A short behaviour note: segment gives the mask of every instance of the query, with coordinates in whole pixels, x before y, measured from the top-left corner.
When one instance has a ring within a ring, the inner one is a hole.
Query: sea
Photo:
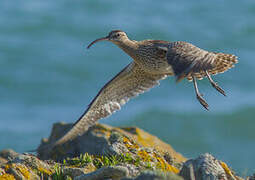
[[[208,152],[226,163],[241,176],[252,175],[255,171],[255,19],[255,0],[216,0],[212,1],[198,0],[194,1],[188,0],[163,0],[159,1],[143,0],[116,1],[112,0],[10,0],[0,0],[0,150],[10,148],[21,153],[35,148],[39,145],[42,138],[47,138],[50,134],[53,123],[59,122],[74,123],[85,110],[102,86],[132,61],[130,57],[112,43],[104,41],[96,44],[88,50],[86,46],[95,39],[106,36],[111,30],[119,29],[125,31],[130,38],[135,40],[154,39],[170,41],[187,41],[208,51],[229,53],[238,56],[239,62],[236,66],[223,74],[219,74],[212,77],[226,91],[227,97],[223,96],[212,87],[207,79],[198,82],[199,89],[211,107],[207,112],[197,101],[192,83],[186,80],[176,83],[175,78],[170,77],[162,81],[160,85],[134,99],[130,100],[122,109],[111,116],[98,122],[114,126],[136,126],[160,138],[186,157],[195,159],[200,154]]]

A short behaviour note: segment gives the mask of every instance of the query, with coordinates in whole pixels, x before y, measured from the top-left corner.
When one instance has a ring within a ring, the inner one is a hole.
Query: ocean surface
[[[234,54],[239,57],[239,62],[236,67],[225,73],[213,77],[227,93],[226,98],[212,88],[207,80],[198,81],[199,88],[210,105],[210,111],[205,111],[196,99],[192,83],[185,80],[177,84],[173,76],[161,81],[161,85],[130,101],[119,111],[110,117],[99,122],[116,126],[137,126],[157,136],[166,142],[172,145],[174,149],[189,158],[194,158],[203,153],[208,152],[227,163],[242,176],[250,175],[255,172],[255,49],[255,0],[232,1],[222,0],[206,1],[202,0],[192,1],[188,0],[178,1],[154,1],[142,0],[138,1],[88,0],[36,0],[1,0],[0,5],[0,149],[11,148],[19,152],[34,149],[39,145],[41,138],[49,136],[53,123],[61,121],[70,123],[76,121],[102,86],[130,62],[131,58],[110,42],[101,42],[96,44],[89,50],[85,49],[89,43],[97,38],[105,36],[112,30],[120,29],[126,32],[131,39],[139,40],[148,39],[158,39],[172,41],[187,41],[207,50]]]

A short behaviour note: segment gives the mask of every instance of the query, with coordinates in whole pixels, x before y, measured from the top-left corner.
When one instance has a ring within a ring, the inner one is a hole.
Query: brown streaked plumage
[[[148,90],[154,86],[159,84],[159,80],[165,79],[167,76],[174,75],[176,76],[178,81],[184,78],[186,78],[193,81],[197,98],[202,105],[208,110],[208,105],[199,92],[196,79],[200,79],[207,77],[214,88],[224,95],[225,93],[212,79],[210,75],[224,72],[234,66],[237,61],[237,57],[233,55],[220,53],[209,52],[201,49],[187,42],[172,42],[157,40],[151,40],[137,41],[131,40],[127,37],[126,33],[120,30],[116,30],[110,32],[107,36],[94,41],[87,47],[89,48],[96,42],[107,40],[112,42],[133,58],[133,62],[128,65],[102,88],[97,95],[92,101],[87,109],[73,126],[70,131],[56,142],[52,145],[55,146],[60,145],[71,140],[87,131],[87,129],[96,123],[100,119],[108,116],[121,108],[129,99],[138,95]]]

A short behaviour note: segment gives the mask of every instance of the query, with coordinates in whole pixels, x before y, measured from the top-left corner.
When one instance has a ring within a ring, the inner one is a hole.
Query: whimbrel
[[[225,93],[215,81],[211,78],[211,74],[222,73],[231,68],[238,62],[236,56],[229,54],[210,52],[201,49],[189,43],[180,41],[176,42],[171,42],[159,40],[149,40],[137,41],[129,39],[125,32],[118,30],[111,31],[106,37],[97,39],[88,45],[87,49],[97,42],[102,41],[109,41],[115,44],[130,56],[132,57],[133,61],[129,64],[107,83],[103,87],[89,105],[87,109],[69,131],[52,146],[60,145],[71,140],[87,131],[87,129],[96,123],[100,119],[110,115],[121,108],[129,99],[143,93],[156,85],[159,85],[159,81],[166,78],[168,76],[175,75],[179,81],[185,78],[193,82],[197,98],[201,105],[208,110],[208,105],[199,92],[196,79],[202,79],[206,76],[213,87],[222,94],[225,95]]]

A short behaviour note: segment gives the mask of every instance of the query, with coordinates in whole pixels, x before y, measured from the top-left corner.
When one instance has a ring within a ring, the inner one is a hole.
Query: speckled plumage
[[[133,62],[128,65],[102,88],[94,99],[93,99],[88,108],[84,113],[74,125],[72,129],[63,137],[58,141],[57,141],[55,145],[59,144],[63,144],[63,143],[72,139],[78,135],[80,135],[86,131],[89,127],[95,124],[97,120],[106,117],[110,115],[116,111],[121,109],[121,106],[125,104],[131,98],[143,93],[156,85],[160,84],[158,81],[167,77],[166,75],[158,75],[152,76],[141,69],[136,63]]]
[[[213,74],[222,73],[229,69],[233,67],[236,62],[237,64],[237,57],[233,55],[229,54],[209,52],[199,48],[191,44],[186,42],[179,41],[177,42],[170,43],[168,48],[167,55],[167,59],[169,64],[173,67],[175,75],[180,79],[185,77],[189,80],[192,80],[192,74],[201,81],[206,75],[205,70],[207,70],[209,74]]]
[[[211,74],[215,74],[223,72],[232,67],[237,61],[236,56],[228,54],[208,52],[186,42],[172,42],[156,40],[149,40],[139,41],[129,40],[125,33],[119,30],[111,31],[108,36],[96,40],[91,43],[88,48],[98,41],[106,40],[111,41],[132,57],[134,61],[128,65],[102,88],[97,95],[92,101],[87,109],[78,120],[67,134],[54,143],[53,146],[60,145],[71,140],[77,136],[83,134],[87,129],[93,125],[100,119],[110,115],[121,108],[129,99],[142,93],[159,84],[159,80],[165,79],[167,76],[174,75],[179,79],[185,78],[192,80],[196,83],[195,78],[201,79],[206,76],[209,78]],[[198,90],[195,84],[198,101],[207,109],[209,105],[202,99],[200,99]],[[222,90],[213,81],[209,79],[213,86],[219,91]]]

